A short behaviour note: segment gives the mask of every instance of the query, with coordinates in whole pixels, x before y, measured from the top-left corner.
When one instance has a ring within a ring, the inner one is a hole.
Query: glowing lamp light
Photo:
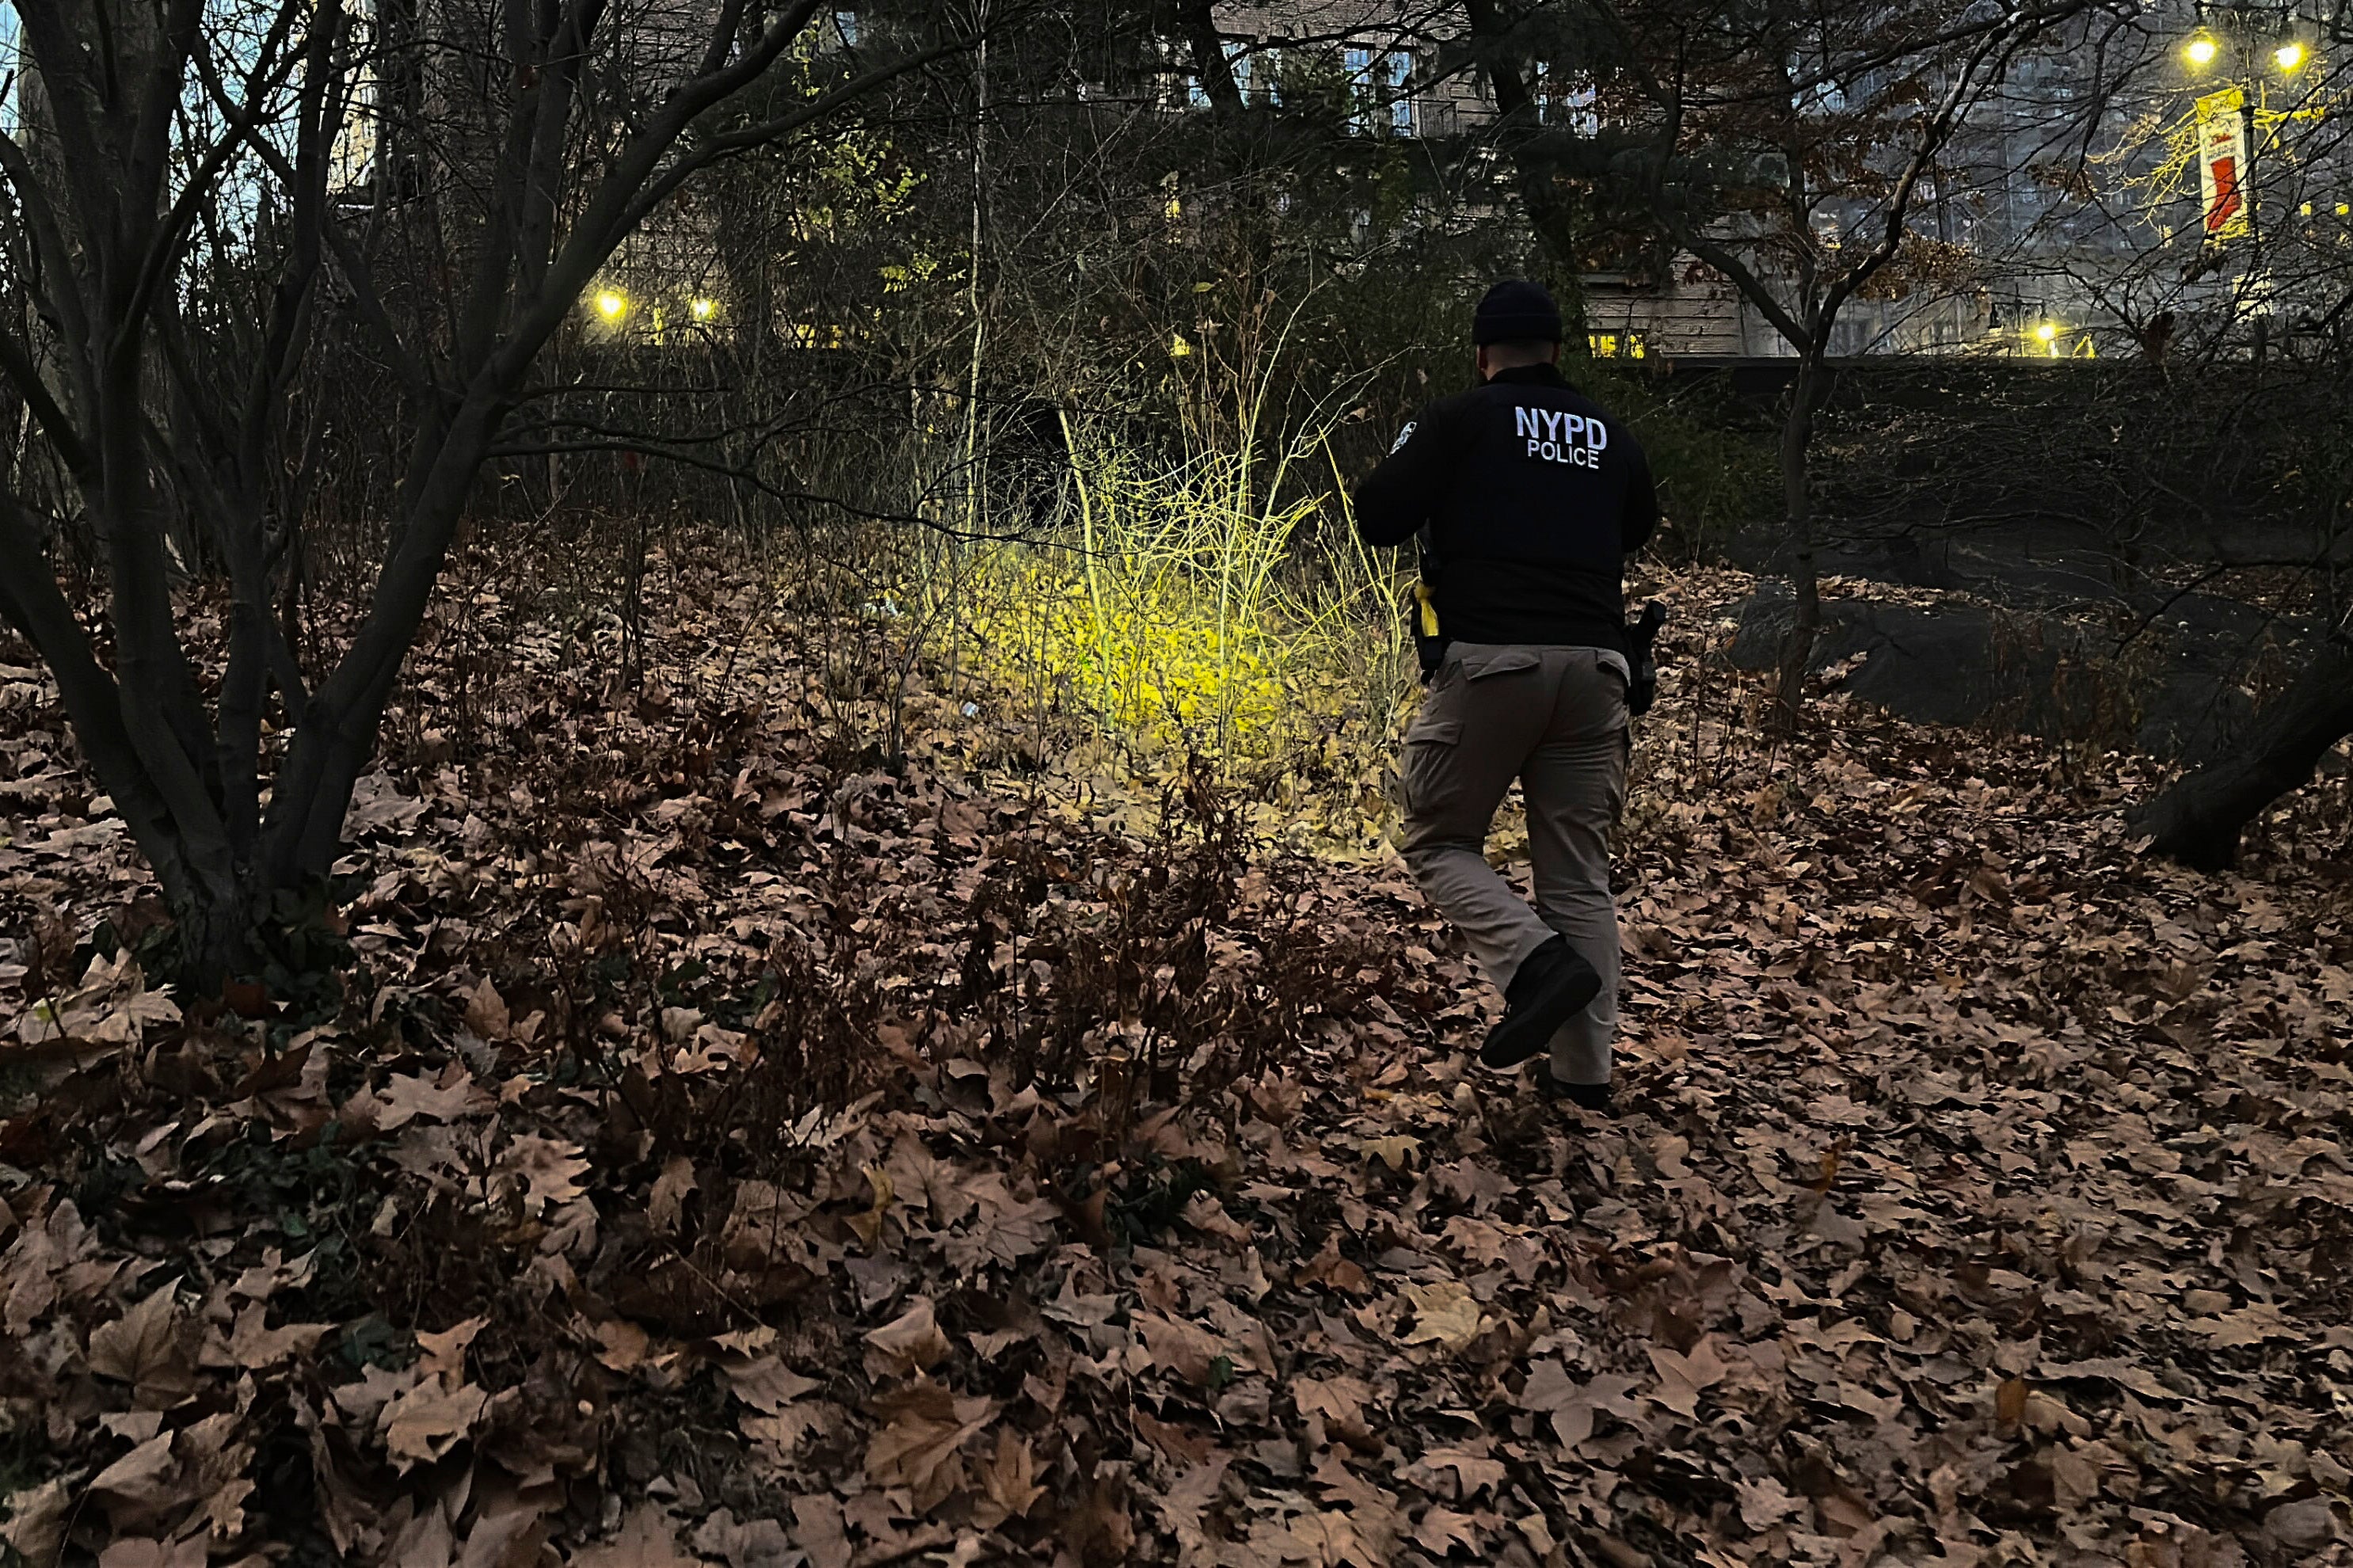
[[[628,302],[626,297],[617,291],[608,289],[598,292],[594,299],[595,309],[607,321],[617,322],[628,312]]]
[[[2054,323],[2045,322],[2036,327],[2034,334],[2039,341],[2047,344],[2054,341],[2058,333],[2058,328]]]
[[[2300,69],[2308,58],[2309,51],[2302,41],[2289,40],[2281,43],[2274,52],[2274,62],[2283,73],[2292,74]]]
[[[690,301],[690,312],[696,321],[710,321],[716,313],[715,300],[706,298],[696,298]]]
[[[2219,45],[2211,36],[2200,34],[2189,41],[2183,51],[2185,57],[2191,65],[2200,67],[2211,65],[2219,55]]]

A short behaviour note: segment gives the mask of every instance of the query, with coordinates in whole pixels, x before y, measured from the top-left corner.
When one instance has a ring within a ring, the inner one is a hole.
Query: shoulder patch
[[[1389,454],[1393,456],[1409,441],[1418,427],[1418,421],[1409,421],[1398,435],[1389,450]]]

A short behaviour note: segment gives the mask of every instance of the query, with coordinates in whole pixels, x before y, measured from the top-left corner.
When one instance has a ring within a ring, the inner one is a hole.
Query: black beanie
[[[1551,295],[1540,283],[1514,279],[1497,283],[1489,289],[1478,306],[1474,319],[1474,343],[1480,347],[1498,342],[1526,341],[1562,342],[1563,334],[1562,316]]]

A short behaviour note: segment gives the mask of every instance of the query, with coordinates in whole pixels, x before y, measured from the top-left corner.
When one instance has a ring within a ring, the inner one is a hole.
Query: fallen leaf
[[[936,1323],[933,1303],[928,1298],[917,1298],[898,1319],[864,1335],[866,1342],[906,1371],[925,1372],[947,1355],[953,1348]]]
[[[693,1163],[687,1156],[680,1155],[668,1160],[652,1187],[648,1206],[648,1223],[657,1235],[675,1235],[681,1225],[684,1197],[697,1188]]]
[[[228,1342],[230,1352],[238,1366],[253,1372],[269,1369],[293,1359],[311,1356],[322,1340],[335,1331],[329,1324],[291,1324],[274,1329],[266,1327],[267,1307],[259,1300],[249,1303],[237,1317]]]
[[[617,1533],[610,1542],[582,1548],[571,1557],[572,1568],[699,1568],[697,1559],[678,1550],[673,1520],[658,1505],[649,1502],[639,1505],[627,1515]]]
[[[1025,1518],[1047,1489],[1036,1480],[1036,1469],[1028,1441],[1008,1427],[999,1427],[994,1452],[979,1466],[979,1479],[983,1500],[974,1521],[984,1529],[995,1529],[1008,1520]]]
[[[195,1366],[181,1340],[182,1317],[175,1300],[177,1282],[174,1280],[132,1307],[122,1317],[91,1331],[88,1360],[90,1370],[97,1375],[132,1385],[135,1399],[151,1407],[164,1408],[190,1395],[195,1390]]]
[[[1805,1500],[1790,1493],[1779,1480],[1768,1476],[1754,1481],[1742,1481],[1736,1484],[1742,1521],[1750,1531],[1760,1534],[1788,1520],[1798,1517],[1807,1506]]]
[[[712,1512],[698,1528],[691,1540],[695,1552],[704,1557],[719,1559],[732,1568],[789,1568],[798,1557],[783,1525],[774,1519],[753,1519],[738,1521],[731,1509],[722,1508]]]
[[[448,1385],[438,1377],[427,1378],[385,1405],[379,1420],[395,1468],[404,1473],[418,1462],[439,1459],[468,1436],[488,1405],[488,1394],[480,1387],[469,1384]]]
[[[491,1111],[496,1102],[461,1066],[452,1065],[440,1083],[424,1075],[393,1076],[375,1097],[375,1121],[379,1131],[391,1132],[419,1118],[449,1123]]]
[[[494,1042],[505,1040],[512,1031],[508,1005],[487,975],[467,997],[464,1015],[467,1026],[484,1040]]]
[[[879,1242],[882,1226],[894,1200],[894,1189],[890,1173],[882,1165],[872,1165],[864,1172],[872,1194],[869,1209],[861,1214],[846,1216],[846,1220],[871,1251]]]
[[[1581,1384],[1570,1378],[1558,1362],[1549,1360],[1534,1363],[1518,1402],[1522,1409],[1549,1414],[1557,1438],[1572,1452],[1591,1436],[1597,1415],[1606,1413],[1631,1422],[1639,1416],[1640,1405],[1630,1396],[1640,1380],[1620,1374],[1600,1373]]]
[[[926,1512],[966,1482],[958,1453],[963,1444],[994,1418],[995,1405],[988,1399],[958,1397],[936,1384],[920,1381],[879,1401],[877,1412],[886,1422],[869,1447],[864,1468],[869,1479],[880,1485],[905,1485],[913,1492],[920,1511]]]
[[[1198,1387],[1206,1385],[1224,1349],[1219,1339],[1197,1324],[1152,1313],[1137,1313],[1133,1320],[1155,1366],[1176,1373],[1186,1382]]]
[[[1657,1403],[1686,1418],[1695,1415],[1699,1395],[1723,1380],[1728,1370],[1716,1352],[1713,1335],[1703,1336],[1687,1353],[1680,1354],[1668,1348],[1654,1344],[1649,1347],[1648,1354],[1660,1377],[1659,1386],[1651,1397]]]
[[[792,1544],[807,1554],[814,1568],[850,1568],[854,1551],[847,1537],[843,1511],[839,1502],[828,1495],[797,1496],[791,1502],[794,1522],[790,1534]]]
[[[1137,1435],[1174,1460],[1188,1466],[1206,1463],[1217,1448],[1217,1441],[1208,1434],[1198,1433],[1177,1425],[1163,1421],[1140,1407],[1132,1412],[1130,1419]]]
[[[173,1453],[176,1433],[163,1430],[101,1470],[90,1483],[90,1494],[111,1504],[110,1513],[138,1518],[151,1517],[168,1505],[188,1500],[179,1485],[180,1467]]]
[[[1504,1463],[1461,1448],[1440,1447],[1428,1450],[1404,1472],[1405,1477],[1436,1496],[1460,1501],[1471,1500],[1482,1491],[1501,1489],[1508,1473]]]
[[[1476,1522],[1469,1516],[1433,1504],[1416,1524],[1413,1539],[1426,1550],[1441,1558],[1449,1555],[1455,1546],[1460,1545],[1474,1555],[1478,1553],[1481,1537]]]
[[[821,1385],[818,1380],[807,1377],[786,1366],[780,1359],[772,1355],[726,1368],[726,1375],[734,1396],[754,1409],[772,1415]]]
[[[205,1539],[200,1535],[170,1543],[163,1541],[125,1538],[113,1541],[99,1554],[98,1568],[205,1568],[208,1559]]]
[[[1327,1236],[1324,1248],[1298,1271],[1296,1278],[1301,1283],[1321,1285],[1346,1293],[1361,1295],[1370,1292],[1370,1279],[1363,1269],[1338,1251],[1337,1235]]]
[[[2276,1505],[2263,1519],[2263,1532],[2284,1548],[2301,1553],[2316,1553],[2341,1538],[2342,1531],[2335,1500],[2324,1495]]]
[[[1434,1342],[1450,1352],[1461,1349],[1477,1336],[1482,1318],[1478,1301],[1460,1280],[1449,1279],[1428,1285],[1409,1283],[1402,1290],[1415,1307],[1416,1327],[1402,1337],[1407,1344]]]
[[[416,1337],[420,1352],[419,1369],[425,1374],[446,1374],[454,1382],[463,1382],[465,1351],[487,1324],[487,1318],[478,1317],[466,1321],[438,1333],[418,1332]]]
[[[501,1163],[501,1170],[522,1176],[525,1186],[524,1213],[535,1218],[546,1205],[568,1203],[583,1195],[579,1181],[591,1169],[578,1144],[530,1134],[514,1137]]]
[[[1136,1541],[1124,1494],[1113,1481],[1097,1479],[1085,1503],[1063,1525],[1064,1537],[1084,1563],[1103,1567],[1128,1562]]]
[[[645,1361],[651,1346],[651,1336],[645,1329],[624,1319],[612,1319],[595,1323],[593,1331],[598,1345],[596,1359],[612,1372],[624,1374],[635,1372]]]
[[[5,1499],[5,1521],[0,1521],[0,1539],[33,1565],[44,1565],[57,1563],[71,1514],[71,1495],[64,1480],[53,1479],[31,1489],[9,1492]]]

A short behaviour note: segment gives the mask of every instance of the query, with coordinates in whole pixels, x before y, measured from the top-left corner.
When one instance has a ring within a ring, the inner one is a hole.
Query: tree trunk
[[[2252,731],[2224,756],[2186,776],[2129,817],[2134,829],[2152,838],[2151,851],[2198,869],[2218,872],[2235,864],[2243,828],[2280,797],[2308,783],[2327,750],[2353,731],[2353,647],[2332,641],[2292,685],[2262,710]]]
[[[1244,108],[1243,95],[1226,53],[1209,0],[1181,0],[1176,8],[1177,25],[1194,61],[1196,77],[1214,110],[1224,114],[1239,114]]]
[[[255,942],[269,907],[266,898],[247,888],[232,886],[210,900],[198,891],[166,900],[179,942],[180,982],[195,995],[218,998],[228,982],[258,973],[263,956]]]
[[[1539,106],[1520,69],[1506,35],[1510,27],[1493,0],[1468,0],[1466,13],[1472,38],[1480,49],[1502,121],[1501,145],[1513,161],[1515,181],[1533,232],[1551,265],[1550,285],[1563,313],[1565,332],[1573,346],[1584,342],[1583,265],[1577,241],[1577,216],[1570,199],[1556,182],[1554,162],[1539,152],[1537,140],[1544,132]]]
[[[1810,507],[1809,456],[1815,414],[1820,398],[1820,370],[1815,353],[1803,354],[1780,438],[1779,452],[1785,497],[1785,523],[1790,552],[1795,613],[1783,649],[1776,689],[1773,718],[1776,733],[1792,734],[1799,728],[1806,675],[1822,622]]]
[[[515,78],[488,169],[489,206],[462,284],[453,260],[412,331],[371,282],[363,243],[337,222],[327,193],[342,121],[329,101],[343,85],[344,6],[289,0],[248,9],[269,41],[235,72],[250,100],[203,135],[186,109],[206,8],[196,0],[20,5],[22,46],[40,79],[26,100],[37,160],[0,136],[0,174],[11,187],[11,276],[25,284],[41,337],[0,319],[0,384],[20,397],[78,495],[82,531],[103,548],[111,655],[104,659],[53,567],[47,510],[0,485],[0,619],[28,638],[57,679],[73,731],[172,904],[190,978],[201,994],[249,968],[277,893],[309,891],[335,864],[353,786],[373,757],[381,719],[438,582],[459,517],[530,368],[619,244],[691,174],[740,149],[784,139],[908,71],[966,47],[961,39],[900,56],[771,118],[699,133],[705,115],[755,91],[818,6],[797,0],[752,40],[739,35],[737,7],[718,7],[701,72],[675,85],[565,209],[579,79],[604,29],[598,5],[506,5],[505,61]],[[406,385],[407,461],[365,617],[314,691],[271,613],[279,565],[269,525],[301,530],[303,485],[287,481],[299,433],[316,268],[331,243],[343,276],[337,289]],[[258,333],[221,349],[217,364],[248,391],[223,405],[172,305],[178,268],[218,192],[247,156],[283,195],[289,240]],[[174,574],[192,564],[226,572],[232,588],[229,657],[216,702],[207,701],[180,633]],[[273,688],[292,733],[260,806],[260,734]],[[301,82],[290,147],[275,106]],[[384,15],[413,23],[421,7],[404,0]],[[171,536],[194,522],[201,551]]]

